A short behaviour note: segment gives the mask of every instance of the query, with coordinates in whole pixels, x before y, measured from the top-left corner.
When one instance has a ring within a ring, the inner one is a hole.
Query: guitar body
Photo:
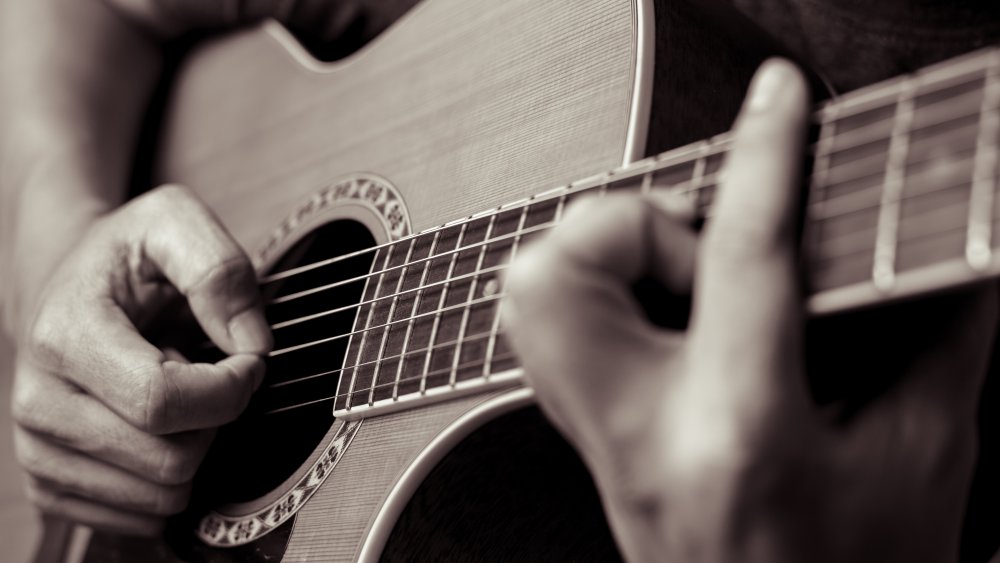
[[[181,69],[171,95],[159,150],[156,180],[189,185],[208,203],[265,273],[328,255],[360,228],[376,245],[504,204],[727,129],[754,67],[769,51],[749,25],[709,6],[647,0],[546,1],[426,0],[354,55],[333,63],[318,63],[274,22],[215,40],[193,52]],[[618,557],[591,480],[576,455],[540,417],[526,388],[509,387],[400,412],[347,421],[333,418],[330,401],[281,426],[254,426],[233,446],[212,452],[225,463],[199,478],[190,515],[173,522],[165,540],[138,540],[79,532],[76,553],[88,561],[280,561],[471,560],[610,560]],[[318,400],[334,393],[336,379],[310,389]],[[339,369],[342,358],[322,358],[312,371]],[[329,234],[301,250],[317,229],[331,226]]]

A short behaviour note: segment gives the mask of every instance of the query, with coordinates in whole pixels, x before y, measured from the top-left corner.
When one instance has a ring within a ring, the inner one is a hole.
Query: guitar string
[[[498,293],[431,310],[399,319],[394,319],[381,324],[368,327],[279,349],[271,352],[268,357],[277,357],[300,350],[393,326],[414,321],[419,319],[472,307],[502,298],[504,294]],[[450,280],[444,280],[409,290],[388,295],[364,302],[310,315],[311,319],[324,315],[348,311],[395,297],[404,294],[479,276],[483,273],[490,273],[500,271],[506,268],[508,264],[502,264],[495,267],[477,272],[472,272]],[[965,220],[960,220],[956,227],[948,227],[927,232],[918,230],[910,233],[904,238],[899,239],[899,246],[929,237],[941,237],[956,229],[965,227]],[[814,259],[817,263],[872,250],[873,246],[863,246],[862,250],[853,249],[841,250],[834,255],[815,254]],[[948,207],[934,209],[924,215],[940,213],[948,213]],[[935,222],[930,220],[914,224],[920,226]],[[412,312],[418,308],[418,304],[415,300]],[[960,186],[952,189],[958,189],[965,186]],[[857,236],[857,231],[853,234]]]
[[[556,225],[555,220],[526,229],[417,260],[407,264],[328,284],[293,294],[299,298],[306,292],[310,295],[351,284],[369,280],[385,274],[424,263],[432,260],[445,259],[460,253],[477,250],[508,240],[548,230]],[[352,304],[283,321],[271,325],[272,329],[277,330],[338,313],[348,312],[366,305],[370,305],[405,295],[503,270],[505,265],[499,265],[467,273],[400,291],[375,297]],[[932,194],[966,189],[965,178],[960,176],[963,171],[951,173],[949,178],[941,178],[936,185],[943,187],[917,192],[908,192],[900,201],[905,202]],[[821,228],[820,223],[851,216],[858,216],[880,207],[880,203],[836,214],[827,214],[814,221],[813,228]],[[822,203],[826,205],[844,198],[862,199],[879,192],[878,187],[859,190]],[[874,242],[865,240],[871,244],[862,244],[841,250],[838,255],[854,254],[874,250]],[[857,236],[857,230],[822,240],[828,246],[841,238]],[[911,177],[911,180],[934,174],[941,177],[941,171],[926,171]],[[949,228],[958,228],[966,226],[963,219]],[[277,305],[291,300],[272,300],[268,305]],[[969,160],[969,179],[971,183],[972,164]],[[900,243],[922,235],[900,239]],[[813,250],[822,251],[823,245],[817,245]],[[873,219],[872,229],[877,227]]]
[[[271,283],[321,267],[364,255],[398,243],[404,242],[411,238],[433,233],[455,225],[451,222],[419,233],[415,233],[396,241],[392,241],[369,248],[299,266],[286,270],[261,277],[260,284],[266,284]],[[829,126],[867,112],[896,106],[896,96],[887,94],[886,99],[889,103],[871,108],[867,108],[860,112],[837,115],[828,121],[824,120],[823,115],[827,106],[842,105],[852,99],[850,94],[842,98],[825,104],[813,114],[821,126]],[[990,62],[987,57],[983,57],[987,64],[974,70],[969,71],[969,79],[963,82],[952,83],[948,81],[924,86],[941,86],[937,89],[929,88],[920,92],[919,96],[925,96],[940,92],[950,88],[954,88],[982,81],[984,84],[973,92],[985,91],[985,77]],[[660,155],[656,158],[663,161],[670,161],[675,155],[690,152],[698,146],[696,144],[678,148]],[[535,197],[531,199],[494,210],[498,212],[515,209],[535,203]],[[924,106],[921,110],[926,111],[929,107],[939,106],[953,102],[953,98],[946,98]],[[868,124],[864,128],[873,127],[895,117],[893,116]],[[717,137],[718,142],[724,144],[730,141],[726,133]],[[818,156],[816,143],[810,146],[810,153]],[[699,154],[698,158],[714,155],[724,151],[717,151],[710,154]],[[889,89],[899,85],[891,85],[886,87],[888,94],[893,93]],[[837,150],[848,150],[854,147],[842,147]],[[627,168],[619,172],[626,174],[630,172]],[[965,96],[970,93],[964,93],[958,97]],[[474,219],[482,215],[477,215],[469,219]],[[982,72],[982,75],[972,74]]]
[[[270,388],[279,387],[319,377],[336,375],[368,365],[374,365],[390,360],[401,359],[404,363],[408,357],[414,356],[424,358],[440,350],[453,350],[453,353],[461,354],[461,350],[457,348],[462,344],[492,337],[503,337],[503,332],[489,332],[464,336],[442,343],[437,343],[401,354],[356,363],[342,368],[287,381],[268,386]],[[474,365],[486,366],[485,358],[448,367],[442,368],[380,384],[376,383],[378,379],[377,373],[373,373],[371,386],[354,389],[347,393],[337,393],[330,397],[294,404],[270,411],[264,414],[272,414],[315,403],[367,393],[371,395],[375,389],[382,389],[409,381],[418,381],[439,375],[455,373]],[[482,302],[499,300],[503,295],[497,295],[479,301]],[[471,305],[463,302],[447,309],[456,309]],[[490,361],[506,359],[507,355],[499,355]],[[430,312],[419,316],[428,316],[438,313]],[[386,326],[374,327],[367,330],[372,330]],[[403,319],[389,324],[407,321]]]
[[[402,264],[385,268],[347,279],[284,295],[271,299],[267,304],[272,305],[277,305],[299,299],[320,292],[341,287],[352,284],[373,279],[382,275],[419,265],[429,261],[446,258],[450,260],[453,255],[472,250],[479,251],[485,247],[550,228],[555,225],[556,221],[551,221],[508,233],[489,239],[424,257]]]
[[[506,268],[508,264],[500,264],[493,267],[487,268],[405,290],[389,294],[342,307],[316,313],[272,325],[276,329],[284,328],[333,314],[348,312],[366,305],[372,305],[407,294],[479,277],[485,274],[500,272]],[[487,302],[491,296],[480,298],[404,318],[322,339],[283,348],[272,352],[270,356],[275,357],[297,350],[341,339],[397,324],[404,323],[424,317],[473,306]],[[912,230],[904,237],[899,239],[899,246],[930,236],[942,235],[946,232],[965,227],[965,219],[960,219],[952,226],[948,226],[943,229],[927,227],[922,230]],[[839,249],[836,253],[815,252],[810,259],[820,262],[860,253],[873,251],[874,246],[864,244]],[[925,221],[911,222],[918,227],[939,222],[927,220],[926,215],[949,212],[949,207],[941,207],[922,214]],[[874,224],[871,228],[855,230],[845,235],[827,241],[850,237],[859,238],[859,233],[867,232],[875,229]],[[966,185],[958,185],[936,191],[942,192],[965,189]],[[534,233],[553,226],[555,222],[536,226]],[[910,197],[918,197],[928,193],[922,193]],[[205,344],[213,346],[210,342]]]
[[[501,271],[506,267],[505,263],[487,268],[428,283],[423,285],[376,297],[348,305],[295,318],[273,324],[271,328],[275,330],[286,328],[309,321],[331,315],[350,311],[368,305],[372,305],[411,293],[446,285],[450,283],[463,281],[467,279],[477,278],[483,275]]]
[[[524,230],[489,239],[387,268],[333,283],[280,296],[271,300],[269,304],[278,304],[349,284],[368,280],[379,275],[464,251],[480,249],[485,246],[524,234],[529,234],[532,230]],[[704,177],[672,185],[664,189],[681,194],[706,191],[717,187],[717,180],[725,170],[720,170]],[[306,266],[331,264],[344,259],[353,258],[394,245],[415,244],[417,239],[407,238],[333,258]],[[553,200],[559,197],[567,197],[588,191],[594,188],[587,188],[578,192],[566,192],[532,200],[521,205],[508,208],[503,211],[517,210],[530,212],[529,206]],[[858,174],[839,179],[836,183],[822,186],[827,194],[830,188],[856,181],[871,175],[872,179],[881,173],[863,170]],[[833,166],[825,170],[825,174],[830,174],[839,168],[848,167],[860,168],[857,160]],[[924,158],[907,162],[907,167],[915,167],[936,159],[933,154],[929,154]],[[864,158],[884,162],[884,154],[880,152]],[[879,203],[866,208],[854,210],[851,213],[862,213],[878,207]],[[879,191],[880,185],[865,187],[865,193]],[[816,204],[826,204],[838,198],[812,202]],[[909,180],[918,179],[922,176],[918,174],[908,176]],[[266,278],[262,283],[268,283],[277,279]],[[652,170],[646,174],[654,174],[659,170]],[[461,224],[453,224],[448,227],[457,227]],[[823,219],[831,219],[835,216],[828,216]],[[485,219],[488,217],[477,217],[477,219]],[[931,128],[937,124],[927,125]],[[883,167],[879,172],[885,172]]]
[[[459,344],[503,336],[503,332],[486,331],[443,342],[429,344],[421,348],[409,350],[405,352],[382,357],[371,360],[362,361],[336,369],[286,380],[263,386],[269,389],[286,387],[293,384],[347,372],[367,366],[373,366],[389,360],[401,359],[405,360],[411,356],[418,356],[423,358],[436,352],[456,348]]]
[[[425,257],[344,280],[280,296],[271,300],[268,304],[278,304],[291,301],[317,293],[350,284],[368,280],[377,276],[469,250],[477,250],[489,245],[525,234],[530,234],[534,230],[526,229]],[[855,175],[839,179],[836,183],[823,185],[824,193],[829,193],[829,189],[869,177],[873,179],[884,174],[884,164],[880,172],[866,171],[854,161],[828,168],[823,172],[828,175],[840,167],[852,166],[863,171]],[[714,188],[718,185],[717,179],[724,173],[724,168],[713,174],[707,175],[699,181],[676,184],[667,189],[682,194]],[[907,167],[915,167],[937,160],[934,154],[928,152],[925,157],[907,162]],[[858,197],[858,193],[880,193],[880,185],[874,185],[851,193],[851,197]],[[876,208],[882,204],[877,203],[860,209],[850,210],[841,215],[861,214]],[[884,162],[885,154],[880,152],[864,158]],[[922,178],[922,174],[929,174],[933,171],[922,171],[921,173],[908,175],[907,179],[911,181]],[[840,198],[833,198],[811,203],[815,205],[828,205]],[[963,158],[961,162],[968,160],[970,180],[973,169],[972,156]],[[838,217],[842,214],[826,215],[821,219],[828,220]],[[541,199],[530,203],[537,204],[550,199]],[[556,194],[553,199],[571,194]],[[914,194],[908,194],[901,201],[911,198]],[[695,188],[687,188],[687,184],[695,184]],[[371,248],[358,253],[373,252]],[[953,167],[959,163],[951,162]]]
[[[918,130],[971,117],[981,111],[981,103],[985,93],[985,87],[981,85],[978,89],[960,94],[954,97],[940,100],[919,107],[914,110],[914,117],[919,119],[919,123],[911,129]],[[815,143],[817,150],[823,145],[833,145],[832,154],[874,142],[888,140],[886,128],[895,120],[895,114],[883,117],[854,129],[843,131],[834,130],[834,135],[823,142]]]
[[[270,352],[267,357],[279,357],[295,351],[312,347],[317,345],[324,344],[398,324],[411,322],[422,318],[446,313],[501,299],[506,294],[499,293],[452,305],[413,315],[409,317],[394,320],[386,323],[352,331],[292,346]]]
[[[417,382],[433,376],[448,374],[454,369],[450,367],[423,374],[401,378],[397,381],[383,383],[367,388],[356,390],[351,393],[371,393],[376,389],[385,389],[399,385]],[[328,401],[335,401],[339,398],[347,398],[343,393],[281,407],[260,413],[262,415],[272,415],[298,408]],[[502,361],[517,357],[512,351],[494,355],[493,362]],[[458,370],[470,367],[485,367],[485,360],[478,360],[459,365]],[[481,375],[464,381],[471,381],[475,379],[488,380],[489,376],[497,372],[492,372],[487,375]],[[352,405],[352,408],[358,408],[363,405]]]
[[[402,380],[391,383],[387,383],[382,385],[374,385],[369,388],[365,388],[351,391],[351,394],[359,393],[372,392],[377,388],[387,385],[398,385]],[[434,348],[447,348],[455,346],[461,341],[456,341],[433,346],[414,353],[424,352],[431,353]],[[338,372],[344,369],[356,369],[360,366],[366,363],[362,363],[354,366],[347,367],[340,370],[336,370],[333,372],[327,372],[326,375]],[[454,370],[456,368],[454,367],[441,370],[436,370],[442,373],[448,373]],[[483,337],[483,335],[475,335],[467,338],[467,340],[474,340]],[[417,377],[417,379],[421,378],[425,378],[436,372],[431,372]],[[391,356],[382,360],[389,360],[397,358],[402,356]],[[325,400],[323,398],[315,401],[311,401],[309,404]],[[295,408],[295,406],[290,407],[286,407],[279,410],[286,410],[289,408]],[[373,373],[373,383],[378,380],[376,378]],[[339,396],[347,396],[345,395],[336,395],[331,399],[335,399]],[[534,202],[529,201],[524,204],[526,206]],[[373,249],[368,249],[365,251],[360,252],[371,252]],[[456,250],[451,252],[451,254],[458,252],[461,250]],[[560,194],[560,197],[564,197],[568,194]],[[383,299],[393,296],[384,296],[386,297],[376,299]],[[484,242],[481,246],[488,244],[488,242]],[[485,365],[485,360],[482,360],[483,365]],[[464,302],[461,306],[467,306]],[[428,257],[428,259],[435,258],[433,257]],[[373,363],[376,363],[380,360],[377,360]],[[485,336],[489,336],[488,332]],[[370,364],[374,362],[366,362]],[[415,378],[407,378],[411,380]],[[438,256],[444,256],[444,254]],[[316,376],[310,376],[311,378]]]
[[[457,338],[446,342],[433,344],[401,354],[360,362],[338,369],[278,383],[267,387],[280,387],[319,377],[336,375],[368,365],[374,365],[391,360],[400,360],[405,362],[408,357],[414,356],[424,359],[440,350],[450,350],[454,353],[461,354],[460,344],[494,337],[499,338],[505,334],[501,331],[495,332],[490,331]],[[336,393],[331,397],[290,405],[264,414],[271,414],[319,402],[366,393],[371,394],[374,389],[382,389],[409,381],[418,381],[439,375],[456,373],[473,365],[485,366],[488,359],[484,358],[462,363],[456,367],[451,366],[414,375],[395,381],[378,384],[378,373],[373,373],[371,386],[354,389],[348,393]],[[503,295],[498,295],[479,302],[494,301],[500,299]],[[504,360],[508,355],[498,355],[489,361]],[[457,309],[468,305],[464,303],[450,307],[449,309]],[[420,316],[429,316],[437,313],[426,313]],[[372,330],[382,327],[372,327]]]

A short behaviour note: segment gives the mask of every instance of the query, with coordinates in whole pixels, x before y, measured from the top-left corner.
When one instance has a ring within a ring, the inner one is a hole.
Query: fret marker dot
[[[486,297],[492,296],[498,293],[499,289],[499,284],[496,278],[491,278],[484,284],[483,291],[483,296]]]

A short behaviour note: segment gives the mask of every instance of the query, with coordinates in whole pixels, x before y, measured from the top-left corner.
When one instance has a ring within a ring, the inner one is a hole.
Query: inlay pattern
[[[216,547],[232,547],[246,544],[255,540],[281,525],[295,514],[309,499],[323,483],[335,467],[360,428],[362,420],[344,422],[323,452],[310,468],[289,491],[270,504],[257,511],[242,516],[231,516],[215,511],[211,511],[201,519],[197,531],[198,537],[207,544]]]
[[[410,234],[408,214],[404,201],[394,186],[384,178],[373,174],[356,173],[326,186],[318,191],[301,205],[283,221],[257,250],[254,256],[255,263],[259,265],[264,263],[274,256],[278,249],[282,248],[291,234],[332,207],[336,204],[354,204],[363,206],[373,212],[383,224],[390,238],[394,240]]]

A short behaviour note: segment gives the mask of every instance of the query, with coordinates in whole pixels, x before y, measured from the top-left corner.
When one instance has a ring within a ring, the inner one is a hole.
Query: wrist
[[[54,269],[68,255],[94,222],[120,204],[123,190],[99,190],[88,187],[86,178],[64,160],[59,164],[33,163],[21,182],[5,185],[4,217],[5,231],[0,238],[0,259],[10,266],[11,275],[0,278],[0,304],[3,310],[3,328],[16,338],[28,321],[40,294]]]

